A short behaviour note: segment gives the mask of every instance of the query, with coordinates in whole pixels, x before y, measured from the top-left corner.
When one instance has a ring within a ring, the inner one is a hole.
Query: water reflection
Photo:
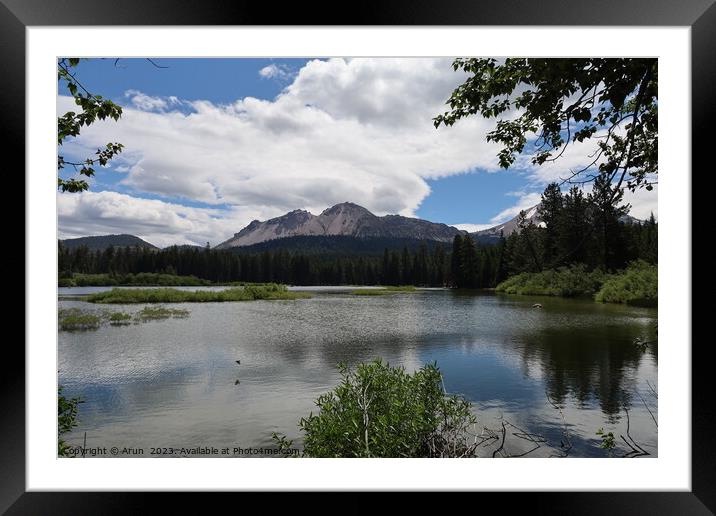
[[[411,370],[435,360],[443,372],[447,391],[462,394],[474,402],[481,425],[496,429],[505,420],[524,429],[544,436],[549,442],[529,456],[548,456],[560,453],[566,424],[573,443],[572,456],[604,456],[594,433],[598,427],[623,431],[624,408],[630,408],[631,431],[654,455],[656,451],[656,427],[636,392],[646,397],[656,415],[656,403],[645,382],[656,385],[657,351],[653,344],[644,353],[632,343],[636,336],[653,340],[656,311],[573,300],[541,299],[543,311],[530,308],[536,299],[477,293],[465,294],[442,290],[365,298],[350,295],[345,289],[318,290],[313,299],[296,301],[188,304],[179,306],[191,310],[190,317],[87,332],[59,334],[60,381],[71,395],[79,394],[87,400],[81,407],[81,424],[70,438],[81,439],[85,431],[93,445],[162,446],[165,441],[174,446],[268,446],[272,430],[284,432],[301,444],[296,422],[315,408],[313,400],[338,382],[337,362],[354,364],[378,357]],[[516,455],[528,445],[513,438],[506,447]],[[62,299],[61,306],[88,306],[80,301]],[[129,312],[139,307],[119,306],[114,308]],[[549,401],[561,406],[562,416]]]

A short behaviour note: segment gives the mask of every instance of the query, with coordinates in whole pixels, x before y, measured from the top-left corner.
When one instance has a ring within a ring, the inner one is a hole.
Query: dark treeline
[[[443,286],[452,284],[449,254],[442,245],[429,246],[425,243],[410,251],[407,246],[400,250],[385,250],[382,256],[323,256],[279,249],[257,253],[237,253],[226,250],[172,247],[158,251],[148,249],[126,248],[109,248],[102,251],[93,251],[83,247],[69,249],[59,245],[59,269],[61,278],[70,277],[73,273],[92,274],[114,274],[119,275],[155,272],[185,276],[194,276],[216,282],[274,282],[295,285],[393,285]],[[494,249],[486,248],[481,251],[486,255],[494,253]]]
[[[145,273],[162,273],[196,277],[216,282],[274,282],[295,285],[388,285],[449,286],[465,288],[490,288],[515,274],[553,269],[572,264],[584,264],[589,271],[598,268],[608,271],[622,270],[629,262],[639,259],[655,264],[657,260],[657,224],[653,217],[643,223],[625,223],[623,219],[630,207],[621,205],[622,195],[597,178],[590,194],[586,195],[575,186],[564,195],[557,184],[551,184],[544,191],[539,209],[540,224],[536,225],[520,214],[520,229],[493,245],[480,245],[468,235],[455,236],[452,248],[425,242],[413,248],[385,249],[382,255],[336,256],[284,249],[265,250],[259,253],[241,253],[192,247],[172,247],[162,250],[120,247],[94,251],[85,247],[71,248],[59,246],[59,277],[70,277],[73,273],[118,275]]]

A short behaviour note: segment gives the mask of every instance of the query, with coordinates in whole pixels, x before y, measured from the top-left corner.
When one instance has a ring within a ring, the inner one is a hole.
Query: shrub
[[[511,277],[498,285],[495,290],[510,294],[560,296],[566,297],[591,296],[598,291],[606,276],[604,272],[598,269],[587,273],[586,267],[581,264],[566,267],[562,267],[556,270],[549,270],[537,273],[522,273]]]
[[[69,446],[62,438],[62,435],[69,433],[73,428],[77,426],[77,419],[79,404],[83,402],[79,397],[71,398],[66,398],[62,393],[63,388],[60,386],[58,389],[58,456],[68,456]]]
[[[304,434],[304,456],[311,457],[460,457],[473,455],[476,444],[470,442],[469,428],[477,422],[468,400],[454,395],[446,395],[443,389],[441,373],[435,364],[429,364],[410,375],[401,367],[392,367],[380,360],[358,365],[355,371],[339,364],[342,381],[334,390],[319,397],[316,402],[319,412],[301,419],[299,426]],[[282,438],[273,435],[278,442]]]
[[[595,300],[600,302],[621,303],[642,306],[658,306],[658,269],[656,265],[652,265],[642,261],[637,261],[630,264],[628,268],[620,273],[613,275],[606,280],[601,288],[595,295]]]

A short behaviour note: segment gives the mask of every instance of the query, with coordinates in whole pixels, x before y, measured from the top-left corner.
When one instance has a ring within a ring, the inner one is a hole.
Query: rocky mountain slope
[[[215,247],[217,250],[252,245],[271,240],[299,236],[340,236],[405,238],[446,242],[452,241],[455,235],[465,233],[456,228],[443,224],[435,223],[420,219],[395,215],[377,216],[361,206],[347,202],[330,207],[317,216],[305,210],[296,210],[279,217],[265,221],[254,220],[231,238]]]

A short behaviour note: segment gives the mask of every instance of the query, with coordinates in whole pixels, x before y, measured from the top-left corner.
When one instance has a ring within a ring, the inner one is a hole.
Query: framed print
[[[707,514],[714,510],[712,420],[704,347],[692,346],[692,171],[709,146],[716,66],[711,55],[716,18],[713,2],[589,4],[468,3],[371,6],[346,22],[323,10],[315,20],[293,8],[270,14],[256,5],[166,2],[150,4],[72,1],[65,4],[3,0],[0,12],[6,72],[1,103],[11,132],[7,146],[24,160],[26,203],[26,347],[7,376],[4,474],[2,508],[10,513],[108,511],[107,500],[124,513],[151,491],[540,491],[541,505],[573,513],[628,512],[636,504],[646,512]]]

